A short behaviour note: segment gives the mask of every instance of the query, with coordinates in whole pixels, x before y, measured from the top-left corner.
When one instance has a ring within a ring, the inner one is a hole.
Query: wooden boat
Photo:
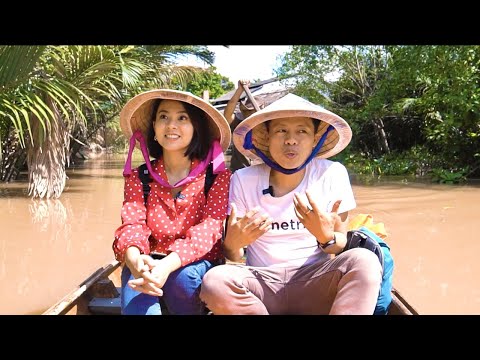
[[[121,269],[120,262],[113,260],[98,269],[77,287],[71,290],[70,292],[44,312],[41,315],[82,315],[109,314],[111,315],[120,314],[120,299]]]
[[[120,280],[121,270],[120,263],[115,260],[98,269],[81,284],[44,312],[42,315],[120,315]],[[405,299],[396,289],[392,289],[392,303],[390,307],[388,315],[418,315],[418,312]]]

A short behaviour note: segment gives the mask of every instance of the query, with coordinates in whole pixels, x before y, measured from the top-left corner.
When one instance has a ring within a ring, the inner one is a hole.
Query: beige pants
[[[262,314],[373,314],[378,296],[381,282],[382,272],[380,263],[374,253],[366,249],[356,248],[345,252],[332,259],[322,263],[314,263],[304,267],[290,267],[286,268],[272,267],[254,267],[228,264],[214,267],[205,274],[202,283],[200,297],[214,314]]]

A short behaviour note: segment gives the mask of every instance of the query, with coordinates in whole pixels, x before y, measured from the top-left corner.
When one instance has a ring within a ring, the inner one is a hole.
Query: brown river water
[[[124,158],[116,156],[88,161],[67,171],[69,178],[64,192],[59,200],[31,200],[27,195],[28,183],[23,181],[0,185],[0,248],[0,314],[38,314],[45,310],[79,284],[95,270],[113,258],[111,247],[114,231],[120,223],[120,210],[123,198],[123,182],[122,171]],[[393,286],[422,314],[480,314],[480,263],[477,255],[480,251],[476,230],[480,205],[480,185],[440,185],[410,182],[390,179],[363,186],[353,178],[352,183],[358,206],[351,214],[366,213],[372,214],[375,222],[383,222],[389,234],[388,241],[395,261]]]

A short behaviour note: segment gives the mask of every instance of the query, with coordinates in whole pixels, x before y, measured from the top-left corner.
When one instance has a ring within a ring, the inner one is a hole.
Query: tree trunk
[[[380,141],[379,145],[383,153],[390,153],[390,151],[387,137],[384,128],[384,124],[382,119],[375,119],[374,124],[376,129],[377,135]]]
[[[27,162],[29,171],[29,195],[35,198],[59,198],[64,189],[66,181],[66,164],[68,161],[68,152],[70,141],[68,129],[63,120],[60,113],[49,97],[46,102],[55,116],[55,120],[46,125],[46,133],[43,138],[43,129],[40,125],[38,119],[33,118],[32,125],[32,132],[34,136],[34,145],[28,148]]]

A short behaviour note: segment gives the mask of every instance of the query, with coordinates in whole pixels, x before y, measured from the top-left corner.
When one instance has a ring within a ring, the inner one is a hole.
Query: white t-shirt
[[[318,246],[317,240],[303,225],[298,219],[294,210],[293,197],[296,192],[300,193],[304,200],[308,204],[305,193],[307,189],[311,191],[319,207],[325,211],[330,212],[333,205],[336,200],[342,199],[338,213],[349,211],[355,208],[356,204],[346,168],[340,163],[324,159],[315,158],[306,167],[305,175],[298,187],[281,197],[273,197],[269,194],[263,194],[263,190],[269,188],[269,177],[271,168],[264,164],[256,165],[237,170],[232,176],[230,184],[230,203],[235,203],[237,207],[237,217],[242,217],[248,211],[258,206],[273,218],[272,229],[248,246],[246,265],[262,267],[269,266],[277,266],[281,267],[306,265],[320,259],[328,260],[330,256],[324,252]]]

